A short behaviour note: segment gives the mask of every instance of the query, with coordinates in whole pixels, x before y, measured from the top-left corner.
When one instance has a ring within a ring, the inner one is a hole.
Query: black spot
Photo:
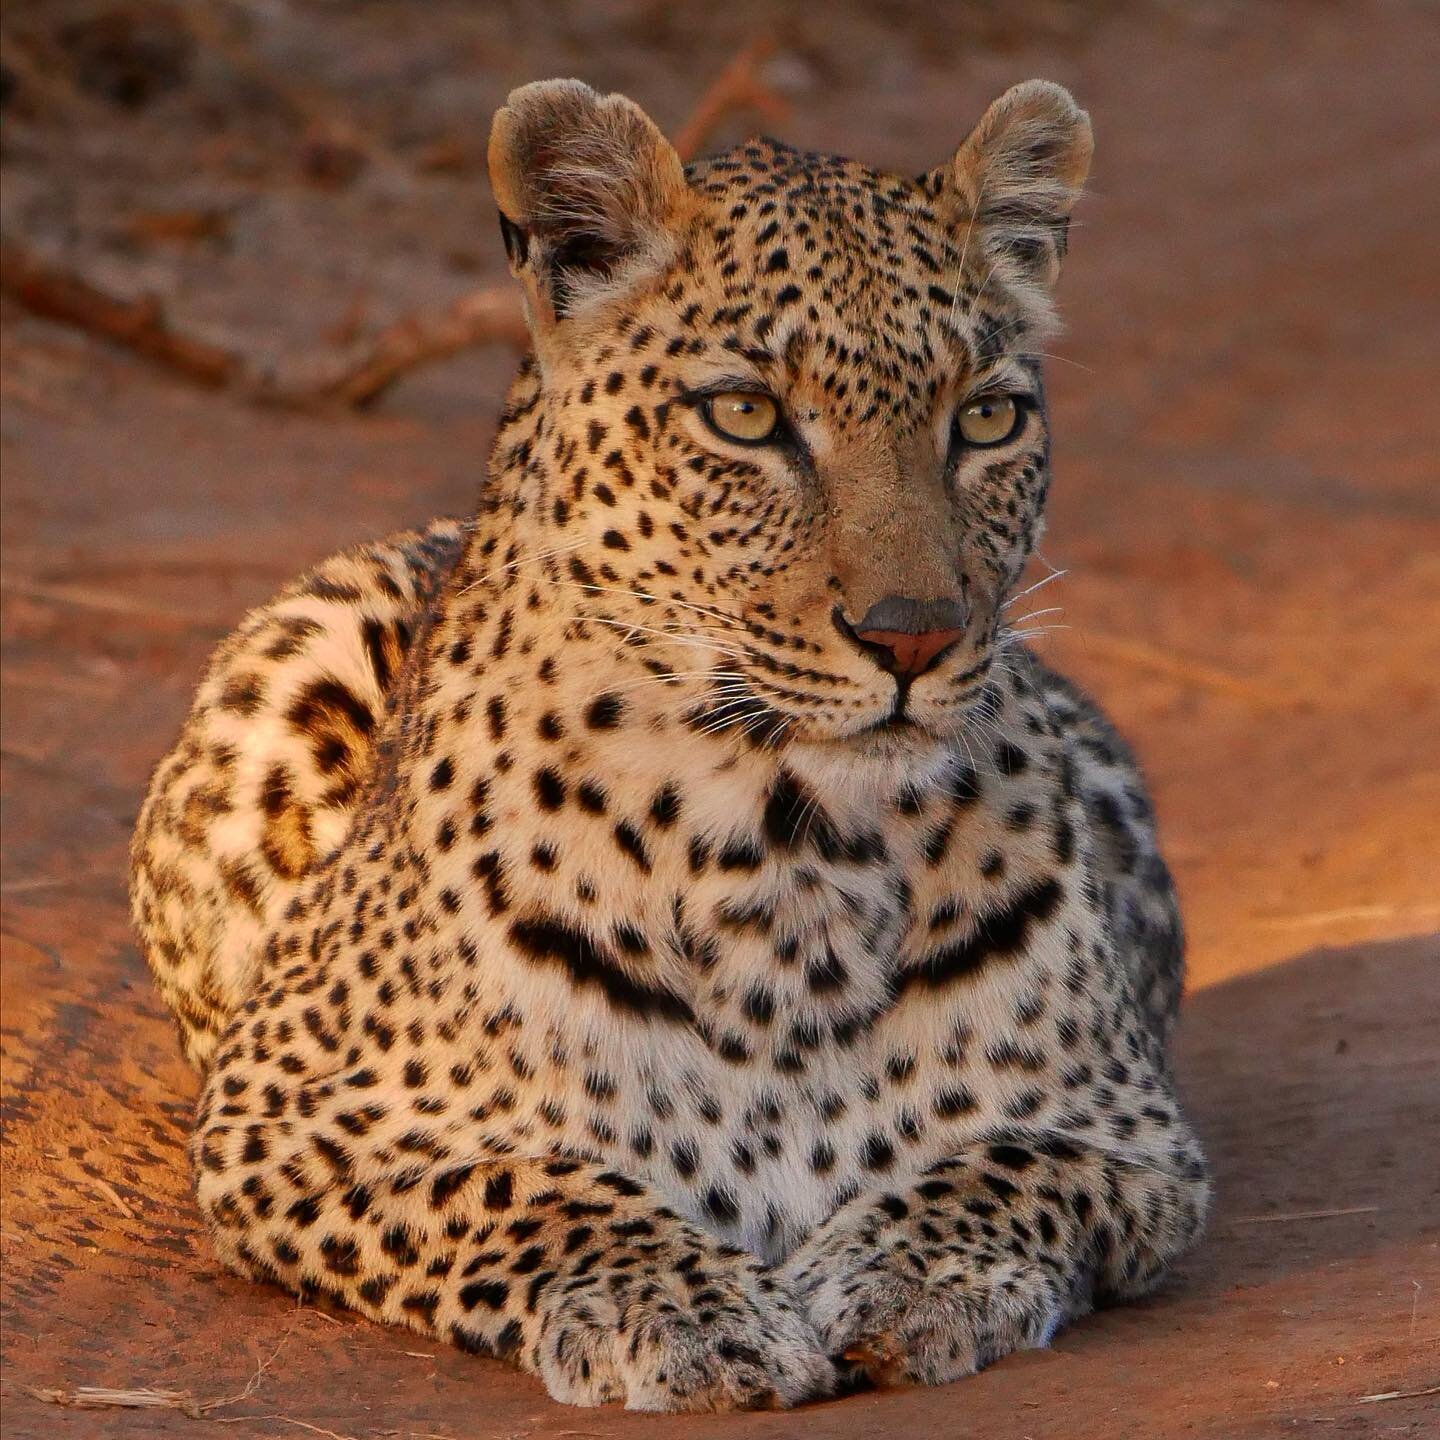
[[[917,985],[939,988],[973,974],[991,959],[1011,957],[1019,953],[1027,942],[1032,926],[1045,923],[1059,906],[1064,892],[1058,882],[1052,878],[1033,883],[1013,895],[1004,907],[980,920],[972,936],[931,950],[919,965],[897,977],[896,986],[900,992]]]
[[[505,1281],[497,1279],[472,1282],[461,1288],[458,1295],[461,1305],[468,1312],[482,1304],[494,1311],[500,1311],[509,1298],[509,1287]]]
[[[909,1213],[909,1208],[900,1197],[893,1195],[884,1195],[877,1203],[877,1207],[892,1220],[897,1222],[906,1218]]]
[[[866,1138],[860,1161],[867,1170],[882,1170],[888,1168],[894,1158],[893,1146],[887,1138],[878,1132],[873,1132]]]
[[[593,700],[585,712],[585,724],[592,729],[613,729],[618,725],[623,713],[623,703],[618,696],[611,693],[605,693]]]
[[[748,1018],[760,1025],[767,1025],[772,1021],[775,1011],[775,1001],[771,992],[757,985],[747,993],[743,1006],[744,1011]]]
[[[499,1169],[487,1178],[484,1195],[485,1208],[499,1211],[508,1210],[513,1202],[513,1174],[507,1169]]]
[[[584,933],[557,917],[543,914],[511,923],[510,938],[529,960],[561,964],[575,984],[596,986],[616,1008],[659,1019],[678,1022],[693,1019],[691,1008],[682,997],[667,989],[648,985],[623,970],[615,956]]]
[[[716,1186],[712,1186],[706,1191],[703,1201],[705,1211],[718,1225],[727,1226],[736,1224],[740,1217],[736,1199],[732,1191]]]
[[[642,872],[648,875],[651,871],[651,861],[643,837],[637,829],[626,820],[616,824],[613,832],[618,846],[631,858]]]
[[[770,791],[764,811],[764,824],[767,835],[773,843],[784,848],[790,848],[799,843],[810,797],[789,770],[782,769]]]
[[[843,988],[848,979],[847,969],[832,946],[827,945],[822,956],[808,960],[804,970],[806,983],[812,992],[819,994],[832,992]]]
[[[720,852],[717,858],[717,862],[722,870],[733,871],[752,871],[758,869],[764,862],[764,852],[756,841],[747,837],[730,840]]]
[[[558,772],[549,766],[534,773],[534,789],[537,801],[543,809],[553,812],[561,808],[565,803],[567,792],[566,784]]]
[[[982,792],[977,771],[969,764],[963,764],[948,778],[947,789],[953,801],[960,806],[972,804],[979,799]]]
[[[1016,1171],[1024,1170],[1034,1163],[1035,1158],[1032,1152],[1022,1147],[1003,1144],[989,1146],[987,1153],[990,1160],[994,1163]]]
[[[232,676],[227,680],[218,703],[220,708],[245,717],[253,715],[261,706],[264,696],[264,682],[258,674],[246,673]]]
[[[962,1085],[942,1090],[936,1097],[933,1106],[934,1114],[939,1118],[945,1119],[954,1118],[972,1111],[976,1106],[975,1096]]]
[[[667,828],[674,824],[680,814],[681,798],[678,787],[673,783],[668,783],[658,790],[652,800],[650,814],[653,821],[659,828]]]
[[[603,787],[592,780],[585,780],[577,787],[576,796],[581,808],[591,814],[604,814],[607,806],[608,797]]]

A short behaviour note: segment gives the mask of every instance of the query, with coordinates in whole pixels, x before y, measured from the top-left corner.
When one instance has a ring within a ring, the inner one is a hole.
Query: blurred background
[[[759,0],[188,0],[6,0],[0,12],[0,458],[4,479],[4,915],[6,1436],[193,1434],[182,1405],[72,1413],[55,1407],[77,1385],[147,1386],[202,1400],[239,1393],[274,1351],[261,1382],[224,1412],[240,1435],[628,1436],[633,1419],[560,1414],[519,1376],[351,1321],[323,1317],[213,1273],[190,1202],[182,1148],[194,1087],[128,933],[123,850],[149,769],[172,741],[205,655],[247,608],[331,549],[471,505],[518,346],[484,159],[490,116],[514,84],[564,74],[627,93],[694,154],[761,132],[908,173],[946,158],[1001,89],[1035,74],[1067,84],[1095,119],[1098,155],[1059,292],[1067,329],[1049,366],[1056,476],[1039,574],[1057,568],[1045,656],[1095,690],[1135,741],[1153,779],[1191,930],[1191,996],[1181,1074],[1221,1175],[1213,1235],[1159,1300],[1104,1316],[963,1386],[963,1413],[993,1435],[1238,1436],[1439,1433],[1440,1250],[1434,1038],[1440,1031],[1440,323],[1440,9],[1425,0],[855,0],[770,5]],[[646,1424],[646,1434],[951,1435],[962,1391],[861,1397],[799,1416]]]

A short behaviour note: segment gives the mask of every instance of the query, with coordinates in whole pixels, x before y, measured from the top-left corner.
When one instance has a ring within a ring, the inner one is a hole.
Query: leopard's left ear
[[[940,199],[949,198],[956,223],[972,230],[991,259],[1011,263],[1023,279],[1049,287],[1054,283],[1065,252],[1069,218],[1087,176],[1094,147],[1090,119],[1063,87],[1048,81],[1033,80],[1014,86],[993,103],[949,163],[926,176],[927,187]]]
[[[494,118],[489,145],[489,170],[511,268],[526,290],[532,330],[545,330],[592,299],[624,288],[627,280],[663,264],[689,190],[678,154],[640,107],[621,95],[602,95],[576,79],[533,83],[513,91]]]

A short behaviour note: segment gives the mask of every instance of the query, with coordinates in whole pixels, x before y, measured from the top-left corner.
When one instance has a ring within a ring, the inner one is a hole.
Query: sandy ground
[[[962,20],[842,6],[808,30],[790,14],[772,75],[794,104],[786,136],[917,171],[945,155],[994,91],[1036,72],[1070,84],[1095,117],[1100,155],[1062,291],[1070,331],[1051,370],[1058,474],[1044,558],[1069,574],[1044,593],[1065,611],[1047,652],[1097,691],[1137,742],[1152,776],[1190,920],[1192,965],[1181,1079],[1218,1170],[1219,1202],[1209,1235],[1153,1300],[1086,1320],[1053,1345],[943,1390],[862,1395],[790,1415],[674,1419],[560,1410],[532,1380],[399,1333],[317,1312],[218,1272],[195,1214],[181,1148],[195,1089],[128,932],[123,895],[124,845],[149,768],[171,741],[205,652],[244,609],[329,548],[470,503],[512,357],[491,349],[413,378],[368,417],[290,417],[189,389],[78,335],[5,310],[0,457],[4,470],[4,1435],[30,1436],[633,1437],[1214,1437],[1440,1435],[1440,561],[1439,130],[1440,13],[1397,3],[1100,8],[1081,24],[1046,5],[1039,24],[965,30]],[[110,282],[167,294],[184,320],[252,351],[278,350],[354,311],[368,325],[500,273],[488,197],[473,164],[488,111],[512,81],[570,69],[627,89],[672,124],[763,6],[723,21],[695,6],[574,6],[544,44],[509,6],[445,6],[424,35],[394,7],[296,6],[307,24],[262,32],[260,49],[367,119],[383,153],[355,180],[326,189],[296,178],[284,147],[300,121],[267,108],[231,72],[202,74],[213,114],[182,94],[92,125],[106,102],[88,95],[82,123],[23,119],[5,134],[5,227],[85,260]],[[174,1410],[78,1412],[39,1402],[26,1387],[164,1387],[227,1403],[194,1420]],[[225,240],[139,242],[129,219],[205,199],[225,216]],[[444,167],[418,171],[414,154],[458,136]]]

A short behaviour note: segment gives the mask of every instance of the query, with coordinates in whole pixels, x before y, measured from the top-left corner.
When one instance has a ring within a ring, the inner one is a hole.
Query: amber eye
[[[761,393],[735,391],[712,395],[704,401],[703,412],[710,425],[723,437],[744,444],[759,444],[773,438],[779,426],[779,410],[775,400]]]
[[[1023,411],[1014,398],[1006,395],[980,396],[960,407],[954,423],[964,443],[974,446],[994,446],[1009,440],[1017,431],[1023,418]]]

